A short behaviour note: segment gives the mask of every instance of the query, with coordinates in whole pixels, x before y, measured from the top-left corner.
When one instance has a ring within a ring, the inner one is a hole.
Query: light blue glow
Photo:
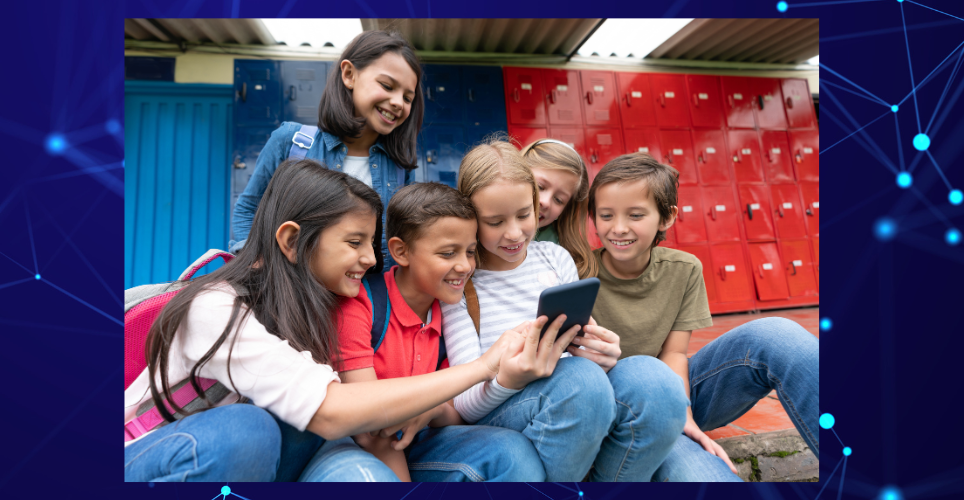
[[[832,320],[829,318],[825,317],[821,319],[819,324],[822,331],[829,331],[832,327]]]
[[[116,134],[121,131],[121,127],[119,121],[115,119],[109,119],[105,124],[105,128],[108,133],[112,134]]]
[[[776,7],[779,12],[786,12],[788,8],[788,5],[786,1],[782,1],[778,2]]]
[[[913,181],[912,175],[908,172],[902,172],[898,174],[896,181],[898,186],[905,189],[910,187],[912,185]]]
[[[835,422],[834,416],[828,413],[823,413],[819,418],[819,424],[822,428],[827,429],[831,429]]]
[[[896,104],[891,106],[891,111],[895,113],[899,110],[898,104],[897,106]]]
[[[34,276],[36,280],[40,280],[41,279],[41,275],[39,274],[35,274],[35,276]]]
[[[874,233],[878,240],[883,241],[888,241],[893,239],[897,233],[897,223],[890,218],[884,217],[877,220],[874,225]]]
[[[852,449],[849,447],[844,447],[843,452],[844,455],[846,456],[850,456],[852,452]]]
[[[229,486],[226,485],[221,488],[221,494],[224,496],[226,496],[230,494],[231,492],[231,490]]]
[[[958,189],[954,189],[949,192],[948,198],[951,204],[957,205],[961,204],[964,199],[964,194]]]
[[[47,138],[45,142],[45,147],[48,153],[52,155],[59,155],[67,148],[67,142],[63,135],[56,133],[52,133]]]
[[[945,233],[945,240],[948,245],[955,246],[959,244],[962,236],[961,231],[956,228],[949,228]]]
[[[931,142],[928,136],[922,133],[915,135],[913,142],[914,148],[920,151],[924,151],[928,149]]]
[[[884,487],[881,491],[878,497],[879,500],[903,500],[903,495],[900,489],[895,486],[890,485]]]

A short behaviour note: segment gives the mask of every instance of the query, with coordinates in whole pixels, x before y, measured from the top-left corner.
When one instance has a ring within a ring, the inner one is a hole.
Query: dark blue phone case
[[[549,319],[540,334],[540,340],[546,332],[550,324],[561,314],[566,314],[567,318],[559,332],[559,336],[566,332],[574,325],[583,325],[588,324],[600,285],[599,279],[593,277],[566,284],[548,288],[541,293],[538,306],[537,318],[546,315]],[[581,328],[577,336],[585,335]]]

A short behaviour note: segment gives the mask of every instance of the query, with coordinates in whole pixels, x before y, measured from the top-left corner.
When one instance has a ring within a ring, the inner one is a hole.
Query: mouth
[[[626,247],[631,245],[637,241],[636,239],[628,240],[616,240],[610,239],[609,241],[614,247],[621,248]]]
[[[348,272],[344,274],[349,278],[350,281],[360,283],[361,280],[364,275],[364,273],[363,272],[359,273]]]
[[[514,254],[519,252],[523,249],[525,245],[525,240],[513,246],[500,246],[499,248],[503,250],[506,254]]]
[[[459,279],[448,279],[442,280],[446,283],[457,289],[461,289],[464,286],[465,282],[465,278],[461,278]]]
[[[545,218],[545,216],[540,214],[538,219],[540,222],[544,220]]]
[[[376,108],[381,116],[386,122],[390,124],[394,124],[398,117],[392,113],[381,108]]]

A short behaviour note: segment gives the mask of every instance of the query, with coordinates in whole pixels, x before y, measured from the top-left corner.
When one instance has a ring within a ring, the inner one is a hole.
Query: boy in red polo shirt
[[[438,364],[442,322],[439,302],[456,303],[462,299],[465,283],[474,271],[477,223],[472,203],[453,188],[437,183],[419,183],[404,187],[393,196],[387,210],[386,238],[389,251],[397,264],[383,275],[391,308],[387,328],[376,352],[371,345],[373,305],[364,289],[356,298],[341,298],[338,328],[341,355],[340,378],[345,383],[419,375],[435,371]],[[431,481],[463,480],[540,481],[546,477],[538,456],[530,441],[517,431],[493,427],[466,425],[452,405],[443,404],[402,424],[375,433],[353,436],[355,442],[390,466],[402,480]]]

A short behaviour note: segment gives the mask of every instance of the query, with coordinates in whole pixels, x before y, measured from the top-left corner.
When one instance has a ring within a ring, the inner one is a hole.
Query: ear
[[[678,206],[672,206],[669,217],[664,221],[662,221],[659,227],[659,230],[664,231],[668,230],[669,228],[673,226],[676,220],[678,213]]]
[[[297,264],[297,242],[300,231],[300,226],[296,223],[292,221],[285,221],[278,229],[276,233],[276,240],[281,251],[292,264]]]
[[[409,255],[411,250],[409,246],[402,240],[398,237],[391,237],[387,243],[388,249],[392,257],[396,263],[403,267],[408,267],[410,263]]]
[[[353,64],[348,60],[341,60],[340,67],[343,83],[348,89],[353,89],[355,79],[357,75],[357,71]]]

